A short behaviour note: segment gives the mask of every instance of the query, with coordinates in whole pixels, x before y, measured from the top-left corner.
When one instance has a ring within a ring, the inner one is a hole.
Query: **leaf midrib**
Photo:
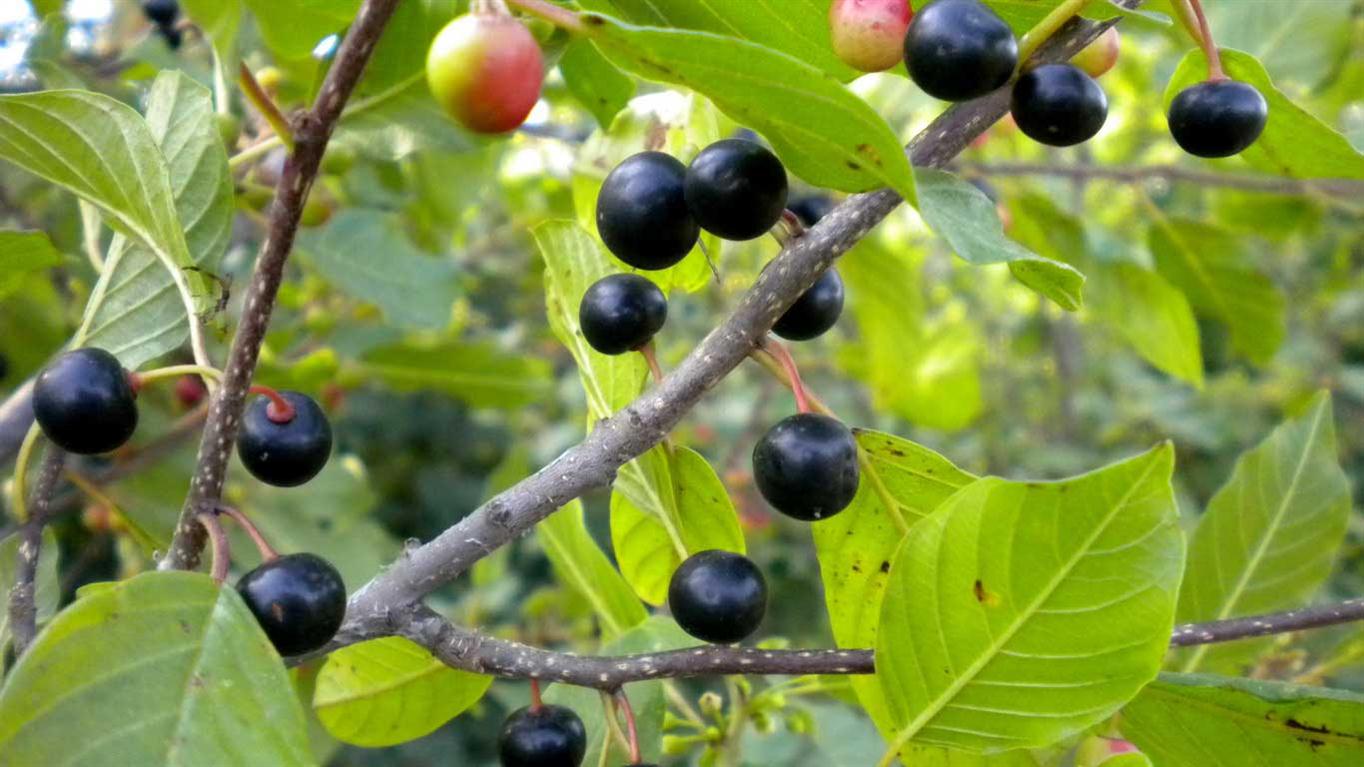
[[[1021,611],[1011,625],[928,707],[899,733],[890,750],[897,753],[917,734],[933,720],[1000,652],[1050,598],[1121,512],[1126,508],[1135,492],[1143,486],[1159,462],[1159,455],[1155,455],[1104,519],[1077,549],[1075,554],[1058,572],[1036,598]]]

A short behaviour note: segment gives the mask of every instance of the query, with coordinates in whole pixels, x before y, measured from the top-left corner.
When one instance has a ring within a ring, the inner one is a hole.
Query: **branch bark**
[[[20,538],[17,553],[15,583],[9,594],[9,614],[15,657],[21,656],[36,635],[36,578],[41,550],[42,532],[50,516],[53,493],[61,476],[66,454],[54,445],[49,445],[40,469],[39,478],[33,488],[28,506],[29,516],[18,529]]]
[[[201,439],[196,471],[169,551],[160,568],[192,569],[198,566],[205,541],[204,528],[196,521],[196,513],[218,506],[241,414],[302,212],[328,143],[347,100],[353,92],[398,0],[366,0],[342,43],[312,108],[294,117],[291,126],[296,148],[286,161],[277,187],[266,236],[245,300],[245,310],[233,340],[221,386],[213,398],[208,420]]]
[[[1047,176],[1084,181],[1099,179],[1126,184],[1139,184],[1151,181],[1161,181],[1284,195],[1323,195],[1356,199],[1364,195],[1364,182],[1346,179],[1300,179],[1207,171],[1172,165],[1140,166],[1108,166],[1084,164],[1062,165],[1035,163],[961,163],[956,167],[961,171],[995,177],[1028,176]]]

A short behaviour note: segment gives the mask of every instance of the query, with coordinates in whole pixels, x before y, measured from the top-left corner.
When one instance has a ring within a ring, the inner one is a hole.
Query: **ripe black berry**
[[[1108,106],[1106,95],[1095,80],[1075,66],[1068,64],[1050,64],[1037,67],[1022,75],[1015,84],[1012,93],[1011,112],[1022,133],[1041,143],[1061,148],[1081,143],[1096,135],[1106,121]]]
[[[501,767],[579,767],[586,751],[586,732],[581,719],[570,709],[554,705],[543,705],[539,707],[526,707],[513,712],[504,723],[498,742]]]
[[[781,162],[770,150],[755,142],[738,139],[728,139],[714,143],[698,154],[687,171],[685,181],[685,198],[693,216],[703,229],[729,240],[749,240],[765,234],[779,221],[785,209],[788,189],[786,172]]]
[[[263,396],[251,401],[243,415],[238,445],[238,454],[244,466],[259,480],[278,487],[291,487],[303,484],[315,476],[328,461],[332,444],[332,432],[326,415],[314,400],[300,392],[282,391],[278,394],[292,406],[294,416],[286,421],[277,422],[271,416],[277,412],[269,398]]]
[[[767,586],[763,574],[753,562],[740,554],[719,550],[708,550],[694,554],[680,565],[671,578],[668,595],[668,605],[679,626],[688,634],[705,642],[729,644],[741,641],[754,633],[764,619],[767,603]]]
[[[96,348],[81,348],[61,354],[38,375],[33,390],[33,413],[44,434],[55,444],[72,453],[89,455],[112,451],[127,442],[135,431],[138,421],[135,392],[121,363],[109,352]]]
[[[795,214],[804,226],[810,227],[816,224],[834,208],[835,204],[832,198],[826,195],[816,194],[797,198],[788,202],[788,209]]]
[[[662,291],[649,279],[633,274],[613,274],[598,280],[586,291],[580,304],[579,321],[584,336],[592,347],[603,354],[615,355],[642,348],[664,326],[667,316],[667,301]]]
[[[813,413],[803,413],[787,417],[771,428],[758,442],[753,453],[754,480],[764,498],[777,510],[796,519],[810,521],[831,517],[846,508],[856,494],[860,476],[857,448],[851,431],[837,419]]]
[[[142,9],[146,17],[155,24],[164,27],[173,24],[181,11],[177,0],[143,0]]]
[[[824,272],[816,283],[803,294],[797,300],[775,324],[773,330],[779,337],[794,341],[809,340],[820,336],[836,323],[843,309],[845,296],[844,283],[835,269],[831,268]]]
[[[687,207],[684,182],[687,171],[683,164],[667,154],[652,151],[632,155],[615,168],[605,180],[597,201],[597,223],[600,236],[611,252],[628,265],[641,269],[656,270],[667,268],[681,261],[695,245],[699,237],[699,228]]]
[[[1268,105],[1264,97],[1256,88],[1244,82],[1224,80],[1196,84],[1180,92],[1171,103],[1168,116],[1170,130],[1177,143],[1189,154],[1207,158],[1221,158],[1238,154],[1254,144],[1265,128],[1268,117]]]
[[[237,590],[278,652],[284,656],[303,654],[321,648],[334,637],[344,618],[346,605],[346,590],[339,572],[325,559],[309,553],[296,553],[282,556],[264,563],[244,575],[237,584]]]
[[[919,11],[913,18],[904,41],[904,51],[909,74],[916,84],[928,94],[947,101],[965,101],[985,95],[1006,84],[1017,66],[1018,53],[1017,44],[1010,26],[978,0],[939,0]]]

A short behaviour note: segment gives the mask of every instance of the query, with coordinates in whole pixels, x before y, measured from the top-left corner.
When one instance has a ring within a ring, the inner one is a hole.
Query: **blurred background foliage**
[[[1045,171],[1089,164],[1247,172],[1241,159],[1196,166],[1168,138],[1163,117],[1164,89],[1190,45],[1178,30],[1136,16],[1124,22],[1121,61],[1103,80],[1112,109],[1101,136],[1076,150],[1048,150],[1001,122],[961,157],[957,172],[990,188],[1010,235],[1039,253],[1078,266],[1089,275],[1086,308],[1066,314],[1017,282],[1003,266],[976,267],[959,260],[904,206],[840,263],[850,307],[834,332],[794,350],[811,387],[849,422],[910,437],[975,473],[1047,478],[1076,474],[1172,438],[1178,451],[1177,488],[1184,513],[1195,515],[1230,473],[1233,460],[1322,387],[1335,392],[1342,464],[1359,487],[1364,465],[1364,198],[1293,186],[1270,192],[1162,178],[1065,177]],[[301,492],[267,489],[237,473],[227,490],[230,501],[251,511],[279,548],[315,550],[337,564],[351,587],[366,581],[409,540],[426,540],[582,437],[585,404],[572,359],[548,331],[540,259],[529,230],[549,218],[577,218],[590,228],[596,190],[613,164],[648,145],[687,159],[710,140],[741,130],[699,96],[610,76],[609,64],[535,24],[551,63],[600,76],[568,80],[555,70],[528,126],[506,141],[464,136],[429,104],[424,84],[383,77],[420,51],[383,51],[357,100],[392,87],[404,92],[346,125],[327,157],[262,357],[260,381],[314,393],[331,409],[341,458]],[[174,422],[195,417],[165,387],[144,391],[140,432],[126,456],[79,465],[100,487],[62,500],[70,510],[57,527],[64,600],[82,584],[146,569],[167,540],[188,483],[197,438]],[[129,1],[11,2],[0,9],[0,84],[6,92],[69,86],[100,90],[139,107],[156,72],[177,67],[212,87],[214,50],[193,31],[172,51]],[[733,374],[687,418],[674,438],[707,456],[740,508],[750,552],[769,575],[776,595],[766,632],[799,645],[829,644],[816,565],[805,527],[768,511],[752,488],[748,455],[761,430],[792,410],[791,396],[754,366]],[[1295,3],[1212,2],[1219,43],[1260,57],[1280,89],[1364,150],[1364,1],[1321,0]],[[70,337],[93,284],[75,199],[6,165],[0,168],[0,226],[48,232],[60,256],[57,264],[0,274],[0,396],[13,391]],[[555,580],[534,536],[518,542],[437,598],[440,609],[470,625],[542,646],[591,650],[596,627],[587,603]],[[314,94],[352,2],[285,10],[286,4],[249,0],[236,48],[286,107],[301,106]],[[664,368],[675,365],[732,306],[778,246],[767,241],[710,243],[715,275],[698,252],[659,278],[673,293],[668,327],[658,339]],[[849,706],[792,697],[774,705],[744,753],[748,764],[869,765],[881,751],[874,729]],[[337,765],[493,764],[492,735],[506,710],[524,701],[524,685],[497,684],[474,711],[421,740],[390,749],[342,748],[317,728],[317,748]],[[264,209],[283,157],[275,150],[238,175],[232,244],[218,271],[224,308],[208,322],[216,357],[221,358],[263,233]],[[852,84],[907,140],[941,110],[899,74],[865,76]],[[1291,679],[1322,661],[1364,653],[1364,634],[1357,628],[1324,632],[1301,645],[1293,637],[1257,674]],[[1364,518],[1357,514],[1332,591],[1342,596],[1364,592]],[[232,152],[259,130],[236,104],[222,122]],[[414,2],[394,25],[450,16],[462,3]],[[609,551],[605,492],[585,498],[588,523]],[[1332,673],[1332,684],[1364,691],[1364,676]],[[210,22],[212,2],[184,4]],[[142,462],[137,472],[119,470],[130,455]],[[693,701],[706,685],[686,684]]]

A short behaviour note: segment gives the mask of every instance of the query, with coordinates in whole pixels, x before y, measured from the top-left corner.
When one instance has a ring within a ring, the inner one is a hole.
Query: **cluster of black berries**
[[[938,0],[912,17],[904,42],[905,61],[912,80],[928,94],[949,101],[963,101],[981,97],[1007,84],[1018,66],[1018,47],[1011,28],[980,0]],[[1022,133],[1041,143],[1056,146],[1072,146],[1094,137],[1106,121],[1108,106],[1104,92],[1090,75],[1071,64],[1047,64],[1026,70],[1012,86],[1011,112]],[[1226,157],[1239,153],[1256,141],[1266,125],[1269,109],[1263,95],[1247,83],[1217,79],[1195,85],[1181,92],[1171,105],[1167,119],[1174,139],[1186,151],[1199,157]]]
[[[90,455],[110,452],[127,443],[138,425],[137,377],[125,370],[117,358],[105,350],[89,347],[62,353],[40,372],[33,387],[33,414],[44,435],[55,445],[74,454]],[[345,614],[346,592],[340,575],[329,562],[312,554],[300,553],[273,558],[242,577],[237,589],[276,648],[283,655],[301,654],[320,648],[334,636]],[[315,401],[301,392],[270,392],[247,405],[241,424],[237,451],[244,466],[261,481],[280,487],[298,486],[315,476],[327,462],[333,441],[328,419]]]
[[[183,41],[182,33],[177,25],[180,9],[178,0],[144,0],[142,7],[144,14],[156,27],[158,31],[172,50],[178,49]]]

